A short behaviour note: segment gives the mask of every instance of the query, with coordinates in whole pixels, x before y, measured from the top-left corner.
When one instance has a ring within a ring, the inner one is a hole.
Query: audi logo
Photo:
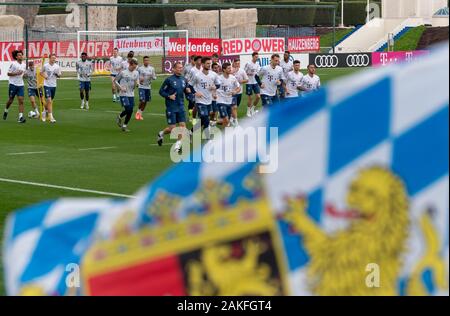
[[[315,65],[320,68],[334,68],[338,66],[339,62],[339,60],[337,56],[335,55],[319,55],[315,57]]]
[[[346,59],[347,66],[350,67],[364,67],[369,66],[370,62],[370,57],[366,54],[358,54],[354,55],[348,55]]]

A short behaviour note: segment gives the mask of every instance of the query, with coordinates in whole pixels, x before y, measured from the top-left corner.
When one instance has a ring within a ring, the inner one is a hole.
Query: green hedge
[[[38,13],[38,15],[42,15],[59,14],[67,14],[66,10],[65,12],[65,7],[40,7]]]

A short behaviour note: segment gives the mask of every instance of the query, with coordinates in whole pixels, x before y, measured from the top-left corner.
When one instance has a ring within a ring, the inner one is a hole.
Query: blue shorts
[[[88,91],[91,90],[91,82],[89,81],[79,81],[79,89],[82,90]]]
[[[218,107],[220,115],[221,118],[230,117],[231,117],[232,107],[234,105],[230,104],[218,104]]]
[[[280,85],[279,87],[278,85],[278,89],[280,98],[284,98],[285,90],[283,86],[284,85]]]
[[[253,94],[260,94],[260,86],[257,84],[246,84],[246,93],[249,97],[250,96]]]
[[[218,105],[216,101],[212,101],[212,103],[213,104],[209,105],[209,112],[211,113],[215,113],[219,111]]]
[[[145,89],[139,88],[139,100],[143,102],[147,102],[151,101],[151,90],[149,89]]]
[[[200,116],[209,116],[210,111],[209,111],[212,106],[211,104],[203,104],[197,103],[196,106]]]
[[[133,109],[135,104],[134,103],[134,97],[120,96],[120,101],[122,105],[125,109]]]
[[[277,102],[278,101],[278,97],[275,95],[276,96],[261,95],[261,99],[263,107],[270,106]]]
[[[44,86],[45,98],[47,99],[52,98],[50,99],[54,99],[54,98],[56,94],[56,87],[52,87]]]
[[[8,93],[10,98],[14,98],[15,96],[22,97],[24,96],[24,86],[18,86],[11,84],[9,84],[9,91]]]
[[[174,125],[178,123],[185,123],[186,121],[186,117],[184,109],[183,110],[175,112],[170,111],[166,110],[166,117],[168,125]]]
[[[233,97],[232,104],[238,107],[239,107],[242,99],[242,94],[238,94],[234,96]]]
[[[28,88],[28,96],[30,97],[39,96],[39,94],[37,88]]]

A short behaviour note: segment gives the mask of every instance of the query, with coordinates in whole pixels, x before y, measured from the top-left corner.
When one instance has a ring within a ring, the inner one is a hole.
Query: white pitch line
[[[7,155],[24,155],[39,154],[43,154],[48,152],[45,151],[38,151],[34,152],[26,152],[10,153],[5,154]]]
[[[90,148],[83,148],[77,149],[80,151],[85,151],[98,150],[102,150],[113,149],[117,148],[116,146],[112,146],[110,147],[106,147]]]
[[[155,113],[144,113],[144,115],[157,116],[166,116],[165,114]],[[103,111],[107,113],[112,113],[117,114],[121,113],[121,111]]]
[[[144,115],[160,116],[167,116],[165,114],[155,113],[144,113]]]
[[[145,113],[145,115],[156,116],[166,116],[165,114],[157,113]],[[103,112],[108,113],[118,114],[122,113],[121,111],[117,111],[107,110]],[[82,109],[71,108],[71,109],[68,110],[77,111],[86,111]]]
[[[176,144],[174,143],[163,143],[162,146],[166,146]],[[150,144],[150,146],[160,146],[157,144]]]
[[[123,194],[108,192],[93,190],[79,188],[63,186],[54,185],[41,183],[32,182],[10,179],[0,178],[0,182],[4,182],[11,183],[28,185],[35,186],[64,190],[95,194],[100,195],[119,197],[128,198],[135,198],[135,196],[132,196]]]

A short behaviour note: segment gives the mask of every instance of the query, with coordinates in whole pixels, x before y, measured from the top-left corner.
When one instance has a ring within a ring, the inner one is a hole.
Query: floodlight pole
[[[333,10],[333,42],[332,46],[333,54],[335,53],[336,34],[336,7],[334,7]]]
[[[222,27],[221,14],[221,10],[219,7],[218,14],[218,20],[219,18],[218,25],[218,31],[219,39],[222,39]]]
[[[367,24],[370,20],[370,0],[367,0],[367,5],[366,12],[367,10],[366,22]]]
[[[87,3],[82,4],[84,5],[85,21],[85,31],[89,31],[88,20],[88,7]],[[87,42],[88,40],[88,33],[86,33],[85,41]]]

